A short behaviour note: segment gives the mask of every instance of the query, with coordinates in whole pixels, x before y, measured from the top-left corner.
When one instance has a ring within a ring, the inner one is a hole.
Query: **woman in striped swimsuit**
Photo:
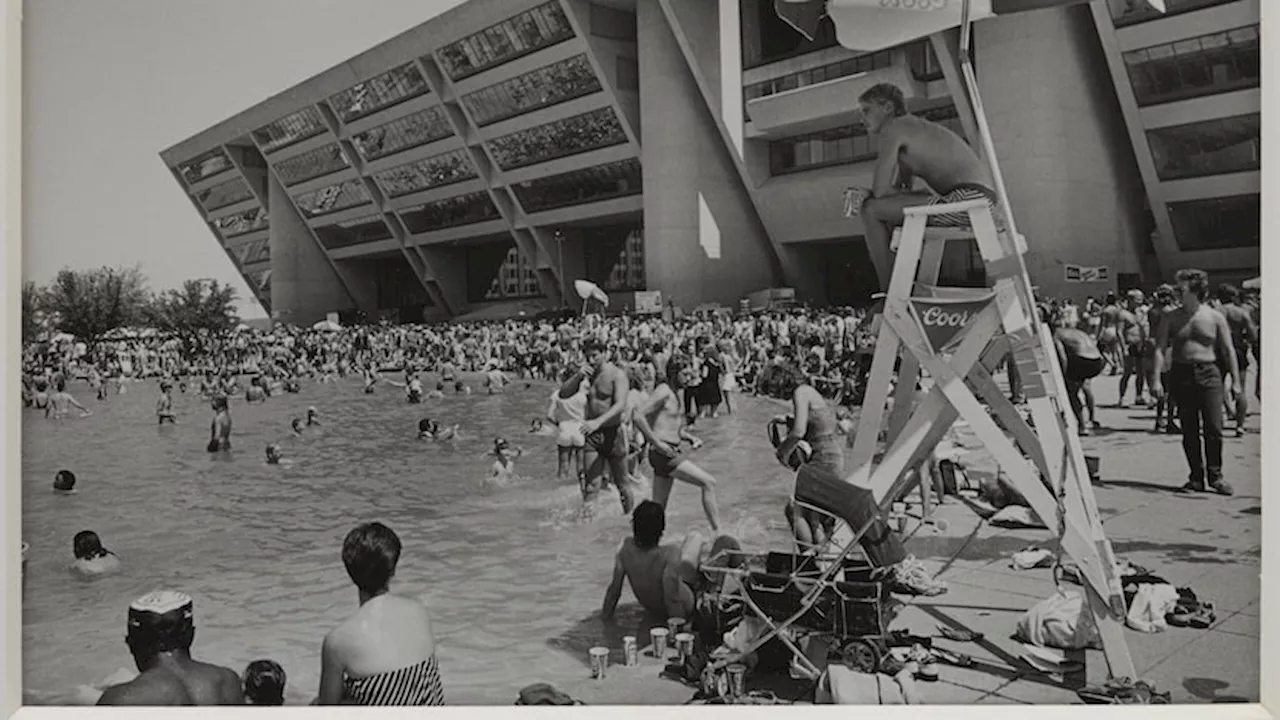
[[[389,587],[401,551],[401,543],[393,531],[379,522],[362,524],[349,533],[343,544],[343,562],[358,591],[360,606],[356,613],[327,635],[322,646],[322,668],[319,695],[314,704],[392,706],[442,705],[444,700],[433,632],[427,607],[417,600],[389,593]]]

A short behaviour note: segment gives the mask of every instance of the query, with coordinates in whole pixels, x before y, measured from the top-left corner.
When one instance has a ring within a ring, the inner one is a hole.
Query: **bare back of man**
[[[204,706],[245,704],[240,677],[233,670],[188,658],[182,659],[170,657],[160,664],[145,671],[132,681],[108,688],[98,700],[97,705],[144,706]]]

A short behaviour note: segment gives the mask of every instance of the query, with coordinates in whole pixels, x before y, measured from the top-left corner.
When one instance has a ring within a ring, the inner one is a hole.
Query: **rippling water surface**
[[[527,434],[530,421],[544,412],[550,386],[516,384],[507,395],[452,396],[408,406],[394,387],[366,396],[356,380],[330,385],[305,384],[301,392],[252,406],[233,399],[234,451],[227,459],[205,453],[211,411],[195,394],[175,394],[179,425],[155,426],[156,382],[135,383],[100,403],[82,383],[71,389],[96,414],[55,423],[28,409],[23,422],[23,536],[30,544],[23,608],[24,697],[28,704],[71,703],[77,686],[93,684],[133,662],[123,641],[127,605],[133,598],[159,587],[184,590],[196,598],[196,657],[240,670],[251,660],[271,657],[287,669],[289,704],[310,702],[318,688],[322,636],[357,607],[356,593],[341,563],[341,541],[357,523],[378,519],[394,529],[405,544],[393,589],[420,598],[432,608],[448,702],[508,705],[523,684],[581,677],[586,670],[587,648],[611,637],[596,618],[612,568],[612,550],[630,532],[615,495],[604,498],[596,519],[583,523],[574,517],[580,502],[576,483],[556,481],[553,439]],[[770,401],[735,397],[735,414],[699,421],[696,431],[708,444],[692,458],[718,477],[722,521],[751,548],[785,538],[781,509],[790,485],[762,434],[764,421],[778,410]],[[123,560],[123,573],[91,582],[76,580],[68,570],[74,533],[93,529]],[[483,457],[498,434],[529,451],[516,462],[520,480],[506,489],[481,486],[492,460]],[[678,484],[669,505],[667,541],[706,526],[696,489]],[[415,441],[416,423],[423,415],[461,424],[464,438],[452,444]],[[64,467],[78,475],[77,494],[62,496],[51,492],[52,477]],[[324,423],[295,438],[288,421],[316,406]],[[270,442],[280,443],[289,466],[266,466],[262,449]],[[619,614],[625,629],[639,617],[628,588]]]

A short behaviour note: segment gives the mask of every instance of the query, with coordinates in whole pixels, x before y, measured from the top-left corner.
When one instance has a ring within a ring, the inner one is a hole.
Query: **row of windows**
[[[389,197],[394,197],[477,177],[478,175],[465,150],[460,149],[389,169],[375,174],[374,178]]]
[[[553,1],[494,25],[468,37],[446,46],[439,51],[439,57],[448,75],[455,81],[572,37],[573,31],[558,2]]]
[[[326,129],[318,109],[313,106],[309,106],[254,131],[252,135],[265,154],[322,133]]]
[[[232,162],[223,149],[215,148],[187,162],[180,164],[177,169],[186,182],[190,185],[204,179],[233,168]]]
[[[557,208],[642,193],[642,175],[640,162],[633,158],[626,160],[574,171],[518,184],[512,188],[525,211],[531,213]]]
[[[266,269],[252,273],[247,276],[247,280],[250,287],[256,290],[259,295],[260,299],[264,300],[264,305],[269,303],[271,284],[271,277],[272,273],[270,269]]]
[[[295,200],[299,210],[309,217],[315,217],[347,208],[372,202],[372,198],[362,180],[347,181],[297,196]]]
[[[350,167],[350,162],[338,144],[333,143],[287,159],[275,165],[276,172],[282,182],[288,186],[294,185]]]
[[[1258,86],[1260,79],[1260,56],[1259,27],[1254,25],[1124,53],[1124,60],[1138,105],[1145,106]]]
[[[1163,181],[1260,169],[1260,113],[1255,113],[1151,130],[1147,133],[1158,176]]]
[[[876,156],[876,141],[860,123],[813,133],[769,141],[770,174],[776,175],[834,165],[855,163],[872,159]],[[964,138],[964,132],[956,109],[953,104],[920,112],[918,116],[942,125]]]
[[[607,107],[494,139],[487,143],[495,163],[504,170],[509,170],[626,142],[626,135],[614,111]]]
[[[375,214],[340,223],[316,228],[317,235],[322,245],[327,249],[332,250],[345,247],[390,239],[393,235],[381,215]]]
[[[242,176],[218,184],[199,193],[196,198],[208,212],[252,198],[253,194],[246,180]]]
[[[213,223],[218,232],[225,238],[229,238],[255,231],[268,227],[268,213],[259,206],[242,212],[217,219]]]
[[[1230,197],[1205,199],[1168,204],[1173,230],[1179,246],[1183,251],[1208,250],[1260,246],[1261,224],[1261,205],[1259,193]]]
[[[1122,27],[1183,13],[1233,2],[1235,0],[1164,0],[1166,12],[1162,12],[1153,7],[1147,0],[1108,0],[1109,10],[1115,26]]]
[[[482,298],[487,301],[525,297],[536,297],[542,295],[534,265],[525,258],[513,245],[508,251],[503,262],[499,267],[497,274],[492,279]]]
[[[463,98],[477,125],[482,126],[599,91],[601,85],[585,54],[573,57],[469,94]]]
[[[453,132],[442,107],[436,106],[354,135],[351,139],[357,151],[367,161],[386,156],[451,136]]]
[[[429,92],[429,87],[414,63],[410,62],[354,86],[330,98],[330,106],[343,123],[348,123],[397,103]]]
[[[269,240],[265,238],[248,243],[234,251],[243,266],[268,261],[270,258],[270,247]]]
[[[874,53],[862,55],[808,70],[793,73],[750,85],[744,86],[744,100],[751,100],[839,78],[890,67],[892,63],[892,54],[889,49]]]
[[[400,215],[411,235],[500,218],[499,213],[488,193],[483,190],[426,204],[400,211]]]

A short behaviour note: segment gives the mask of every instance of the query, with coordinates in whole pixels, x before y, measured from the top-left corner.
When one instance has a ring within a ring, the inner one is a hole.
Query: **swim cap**
[[[160,590],[140,597],[130,605],[128,615],[128,632],[127,639],[131,647],[139,654],[156,653],[189,648],[194,637],[193,600],[189,595],[178,591]]]
[[[53,485],[55,490],[64,491],[68,491],[74,488],[76,481],[76,476],[70,470],[63,470],[57,471]]]

